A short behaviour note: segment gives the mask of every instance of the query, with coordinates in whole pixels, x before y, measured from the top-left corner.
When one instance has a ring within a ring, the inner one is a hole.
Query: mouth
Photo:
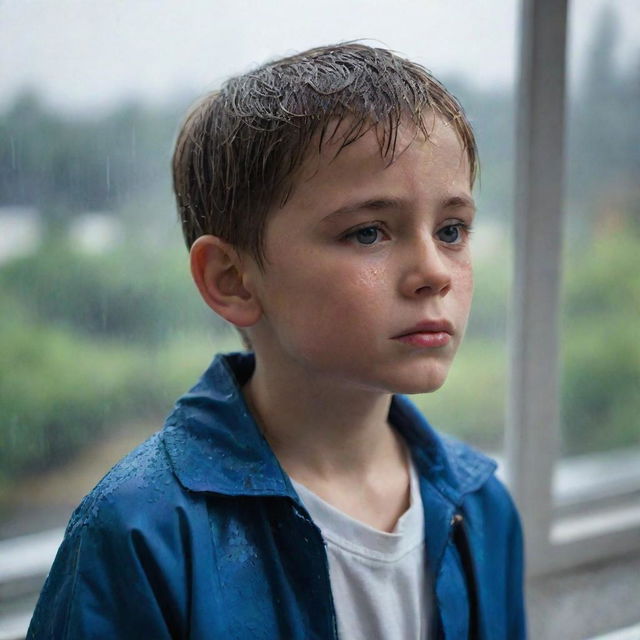
[[[454,327],[448,320],[429,320],[421,322],[413,327],[394,336],[392,339],[414,346],[432,348],[443,347],[449,344],[454,333]]]

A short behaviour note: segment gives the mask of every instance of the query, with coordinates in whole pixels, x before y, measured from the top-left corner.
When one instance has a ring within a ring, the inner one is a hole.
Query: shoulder
[[[195,528],[206,530],[207,510],[199,495],[191,494],[180,485],[172,470],[163,445],[161,432],[154,435],[118,462],[83,500],[74,512],[68,524],[60,554],[67,555],[67,560],[73,557],[79,571],[89,566],[92,571],[112,572],[112,563],[132,562],[143,571],[151,570],[149,564],[166,563],[175,568],[189,544],[190,532]]]
[[[72,516],[67,529],[67,535],[72,535],[81,529],[100,527],[112,529],[118,526],[124,526],[129,529],[143,526],[167,517],[170,513],[169,506],[177,506],[189,501],[189,497],[176,480],[168,460],[163,443],[162,432],[157,432],[114,465],[111,469],[83,500]]]
[[[463,494],[472,492],[490,483],[495,476],[497,464],[493,459],[469,445],[449,435],[438,434],[446,458],[456,482],[459,491]]]
[[[439,435],[451,469],[457,480],[457,486],[463,497],[463,506],[471,520],[483,524],[483,529],[504,530],[519,529],[520,523],[516,506],[506,486],[496,475],[497,465],[495,461],[469,445],[450,436]]]
[[[508,524],[518,524],[518,515],[514,502],[506,486],[496,475],[497,463],[487,456],[467,444],[448,436],[442,436],[442,440],[450,462],[456,473],[461,489],[465,496],[464,501],[466,507],[483,514],[484,519]]]
[[[497,464],[493,459],[469,445],[455,438],[440,432],[433,428],[407,396],[395,395],[390,414],[393,424],[401,431],[408,443],[419,471],[425,479],[453,504],[462,505],[467,509],[477,512],[485,518],[496,522],[517,521],[517,513],[513,502],[505,486],[495,475]]]
[[[209,527],[212,514],[212,505],[207,493],[191,491],[180,483],[166,450],[163,430],[153,435],[114,465],[111,469],[83,500],[72,515],[66,530],[61,553],[77,554],[77,562],[93,568],[103,567],[107,571],[115,570],[108,563],[131,561],[142,571],[155,574],[160,570],[174,574],[182,570],[198,546],[205,548],[210,540]]]
[[[524,559],[523,538],[521,523],[517,508],[507,487],[495,474],[496,463],[470,446],[447,437],[445,447],[452,452],[449,459],[462,481],[468,483],[460,504],[468,528],[468,532],[475,544],[483,549],[482,556],[492,560],[488,563],[496,562],[495,569],[508,567],[508,572],[521,573]],[[486,469],[487,461],[492,465],[492,473],[476,473],[476,466]]]
[[[197,548],[207,547],[207,507],[179,485],[168,463],[160,434],[156,434],[116,464],[85,498],[72,516],[64,538],[42,592],[31,624],[29,638],[64,638],[87,637],[92,630],[101,629],[105,632],[94,637],[154,637],[161,638],[179,636],[187,624],[186,616],[189,587],[190,563]],[[204,561],[206,571],[214,576],[214,567]],[[163,609],[162,603],[168,604],[168,614]]]

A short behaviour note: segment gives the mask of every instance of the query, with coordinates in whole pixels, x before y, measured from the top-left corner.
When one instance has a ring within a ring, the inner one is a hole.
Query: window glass
[[[640,273],[637,249],[640,238],[640,127],[638,123],[640,104],[640,7],[635,3],[609,0],[596,2],[576,0],[571,4],[568,61],[569,75],[565,203],[566,223],[564,237],[564,284],[562,313],[562,454],[567,457],[593,456],[623,449],[640,461]],[[640,465],[626,464],[624,468],[637,470]]]
[[[492,450],[501,447],[505,370],[505,306],[509,266],[508,227],[511,216],[513,151],[513,107],[517,5],[509,0],[458,4],[402,0],[388,4],[346,0],[283,0],[277,3],[195,0],[191,2],[117,3],[62,0],[0,3],[0,227],[0,529],[0,539],[63,525],[80,498],[119,457],[160,427],[177,396],[193,383],[215,352],[240,348],[239,338],[208,311],[191,282],[170,188],[169,164],[176,127],[189,103],[228,76],[273,57],[325,43],[369,37],[424,64],[459,96],[476,128],[483,167],[476,194],[480,210],[475,235],[477,297],[466,342],[443,391],[416,399],[434,425]]]

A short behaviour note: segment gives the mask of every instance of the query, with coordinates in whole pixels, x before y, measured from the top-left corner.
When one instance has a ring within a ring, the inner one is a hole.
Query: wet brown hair
[[[428,140],[429,136],[425,113],[436,114],[452,124],[468,156],[472,186],[478,169],[476,142],[470,124],[457,99],[423,67],[390,51],[357,43],[344,43],[314,49],[266,64],[251,72],[229,79],[221,88],[196,103],[187,116],[178,135],[173,160],[173,184],[185,241],[189,248],[200,235],[212,234],[251,254],[260,265],[264,265],[263,237],[268,213],[275,206],[284,206],[294,185],[296,173],[313,146],[318,152],[339,130],[342,137],[338,152],[375,126],[382,155],[391,163],[394,158],[399,124],[412,123]]]

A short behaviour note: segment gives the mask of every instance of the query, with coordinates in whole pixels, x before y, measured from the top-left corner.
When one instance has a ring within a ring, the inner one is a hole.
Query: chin
[[[430,367],[425,372],[424,368],[420,368],[416,371],[407,373],[398,377],[389,385],[389,389],[392,393],[410,395],[415,394],[430,393],[438,390],[443,386],[447,378],[449,366],[438,366],[436,367]]]
[[[411,384],[399,386],[393,393],[407,395],[411,395],[435,392],[443,386],[445,380],[431,381],[427,381],[423,382],[415,381]]]

